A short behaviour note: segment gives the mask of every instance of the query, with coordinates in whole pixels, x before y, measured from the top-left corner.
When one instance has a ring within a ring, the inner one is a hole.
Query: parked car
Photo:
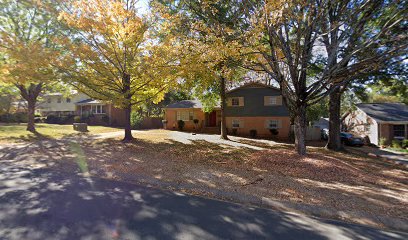
[[[342,131],[340,135],[341,137],[341,142],[346,145],[353,146],[358,146],[360,147],[364,145],[364,142],[362,138],[354,135],[351,133],[343,132]]]

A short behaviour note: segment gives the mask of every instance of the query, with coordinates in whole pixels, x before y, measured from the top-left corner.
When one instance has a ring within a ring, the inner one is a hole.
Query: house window
[[[239,106],[240,105],[239,102],[239,98],[232,98],[231,101],[231,105],[234,106]]]
[[[57,101],[57,103],[61,103],[62,99],[62,98],[59,97]]]
[[[51,103],[51,98],[48,98],[47,101],[47,103]]]
[[[405,137],[405,125],[393,125],[393,129],[394,137]]]
[[[242,125],[241,121],[237,119],[233,119],[232,122],[232,128],[238,128],[242,127]]]
[[[193,111],[177,111],[177,120],[190,121],[192,121],[194,119],[194,115]]]
[[[66,98],[66,102],[69,103],[71,102],[71,99],[70,98]]]
[[[91,112],[94,114],[104,114],[106,113],[106,109],[104,105],[91,105]]]
[[[280,100],[279,102],[279,97],[281,96],[265,96],[264,99],[264,105],[266,106],[281,105]]]
[[[276,129],[280,128],[279,120],[268,120],[267,123],[267,128],[270,129]]]

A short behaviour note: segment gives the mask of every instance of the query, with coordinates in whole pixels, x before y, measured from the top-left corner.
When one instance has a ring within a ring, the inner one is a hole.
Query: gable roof
[[[198,100],[183,100],[178,102],[172,103],[166,106],[166,108],[201,108],[203,107],[202,103]]]
[[[90,104],[88,105],[97,104],[102,104],[102,102],[94,99],[87,99],[74,103],[77,105],[86,105]]]
[[[364,112],[369,116],[380,122],[408,122],[408,107],[406,104],[402,103],[366,103],[362,104],[357,104],[357,107]]]
[[[280,91],[280,89],[263,83],[257,82],[250,82],[243,85],[232,89],[226,92],[229,93],[230,93],[243,88],[249,88],[253,87],[258,88],[268,88],[273,89],[279,91]]]

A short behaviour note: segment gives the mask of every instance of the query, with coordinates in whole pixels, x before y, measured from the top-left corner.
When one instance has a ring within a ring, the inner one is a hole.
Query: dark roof
[[[254,87],[269,88],[274,89],[279,91],[279,88],[277,88],[273,86],[258,82],[251,82],[247,83],[243,85],[232,89],[226,92],[229,93],[230,93],[243,88],[249,88]]]
[[[380,122],[401,122],[408,121],[408,107],[406,104],[402,103],[365,103],[363,104],[357,104],[357,107],[363,111],[369,116]]]
[[[202,103],[198,100],[183,100],[181,101],[169,104],[166,108],[201,108],[203,107]]]
[[[101,102],[97,100],[91,99],[86,99],[75,103],[76,105],[80,105],[93,104],[101,104]]]

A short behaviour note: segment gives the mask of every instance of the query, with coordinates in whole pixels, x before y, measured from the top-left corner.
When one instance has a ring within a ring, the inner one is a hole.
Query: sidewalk
[[[351,152],[363,153],[364,154],[369,156],[382,158],[388,160],[394,161],[399,164],[406,165],[407,168],[408,166],[408,157],[406,154],[402,153],[391,152],[386,150],[383,150],[379,148],[372,147],[366,146],[362,146],[364,147],[347,147],[346,149]]]

